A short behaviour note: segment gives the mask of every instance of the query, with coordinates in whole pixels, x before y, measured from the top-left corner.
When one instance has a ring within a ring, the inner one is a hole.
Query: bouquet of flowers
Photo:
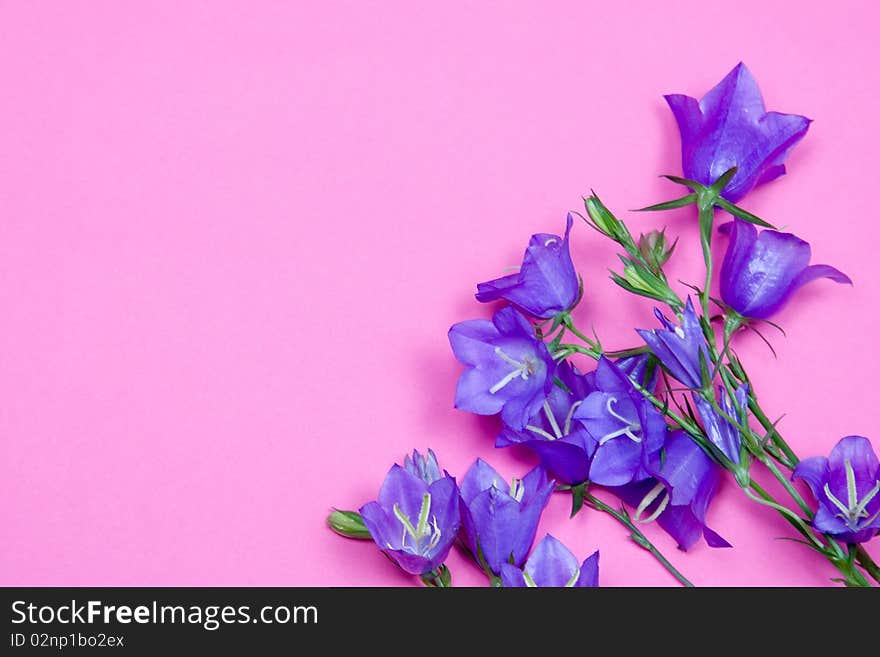
[[[430,586],[451,586],[451,575],[443,561],[457,542],[494,586],[598,586],[598,552],[581,561],[550,534],[534,545],[540,516],[554,491],[571,495],[572,517],[584,508],[608,514],[684,586],[692,585],[639,529],[654,521],[686,551],[702,538],[711,548],[731,547],[727,541],[707,525],[707,513],[721,477],[730,476],[748,498],[781,514],[796,534],[791,537],[831,562],[847,587],[880,584],[880,570],[861,545],[880,533],[880,464],[868,438],[844,436],[828,455],[800,459],[761,405],[755,387],[735,349],[737,335],[744,330],[759,332],[802,286],[821,278],[852,284],[846,275],[832,266],[811,264],[810,244],[737,205],[752,189],[785,174],[785,157],[809,130],[809,118],[766,111],[757,82],[741,63],[700,100],[683,95],[665,96],[680,129],[683,176],[664,176],[687,191],[678,198],[642,209],[653,212],[695,205],[706,278],[683,294],[671,286],[663,269],[678,244],[656,229],[637,237],[592,193],[584,199],[585,211],[568,213],[563,235],[539,233],[531,237],[519,269],[476,286],[478,302],[505,302],[491,319],[462,321],[448,330],[452,352],[464,367],[455,392],[455,408],[479,415],[499,415],[504,426],[494,440],[497,448],[520,444],[534,453],[541,464],[511,483],[479,458],[459,482],[441,468],[433,451],[412,454],[390,470],[375,500],[354,511],[333,510],[327,524],[344,537],[370,540],[398,566]],[[571,315],[585,291],[568,249],[572,229],[582,222],[619,246],[620,269],[610,277],[625,292],[655,300],[656,326],[636,329],[641,342],[623,351],[606,352],[598,337],[578,329]],[[758,467],[777,480],[785,494],[774,496],[754,479]],[[727,251],[719,268],[710,249],[717,232],[728,237]],[[593,494],[600,487],[621,500],[615,507]],[[717,274],[720,299],[709,296]]]

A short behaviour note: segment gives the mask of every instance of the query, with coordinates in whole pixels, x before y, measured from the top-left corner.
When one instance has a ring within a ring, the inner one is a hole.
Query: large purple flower
[[[504,587],[598,587],[598,571],[599,551],[595,552],[580,565],[571,551],[555,538],[548,533],[537,545],[522,568],[506,563],[502,565],[501,576]]]
[[[694,391],[693,398],[698,413],[702,421],[706,434],[711,442],[733,463],[739,465],[741,448],[741,435],[738,427],[716,411],[711,403]],[[743,384],[735,390],[735,400],[731,400],[724,387],[719,386],[719,408],[730,418],[739,420],[741,411],[748,407],[748,399],[749,393],[747,384]]]
[[[556,375],[565,388],[556,385],[541,407],[531,418],[523,430],[518,431],[505,427],[496,439],[496,447],[505,447],[515,444],[522,444],[536,453],[549,473],[561,483],[576,485],[585,481],[589,473],[589,460],[595,445],[580,422],[574,422],[573,415],[586,396],[595,389],[591,384],[592,377],[580,374],[569,362],[562,362],[558,368]]]
[[[596,371],[581,375],[575,367],[565,361],[559,365],[556,375],[562,386],[556,385],[545,402],[522,431],[518,431],[505,427],[496,439],[496,447],[505,447],[516,444],[524,445],[536,453],[547,470],[558,482],[570,485],[581,484],[589,478],[591,457],[597,445],[580,421],[575,421],[575,412],[587,396],[596,391],[595,383]],[[648,372],[648,356],[644,354],[617,360],[614,364],[617,370],[648,389],[653,390],[657,377],[657,371]]]
[[[536,339],[533,328],[522,314],[511,307],[505,307],[496,312],[492,320],[472,320],[455,324],[449,331],[450,344],[457,359],[468,367],[458,381],[455,399],[456,408],[482,415],[500,414],[505,424],[516,429],[522,429],[534,413],[538,411],[552,389],[555,364],[544,343]]]
[[[639,522],[655,521],[676,540],[680,549],[686,550],[693,546],[702,535],[710,547],[729,547],[731,545],[706,525],[706,514],[720,479],[720,470],[693,440],[680,430],[669,434],[662,454],[651,456],[647,469],[652,477],[614,490],[624,501],[636,508],[635,519]]]
[[[388,473],[378,494],[378,500],[365,505],[358,510],[375,543],[405,571],[415,575],[422,575],[435,570],[444,562],[454,542],[460,526],[458,489],[453,478],[446,475],[430,484],[395,464]]]
[[[463,478],[460,491],[462,528],[467,545],[476,559],[493,573],[499,576],[503,562],[522,565],[533,542],[540,517],[555,487],[555,482],[549,478],[540,466],[532,470],[521,480],[514,479],[510,485],[488,464],[478,459]]]
[[[574,419],[582,423],[593,442],[594,448],[589,474],[589,480],[600,485],[621,486],[650,476],[643,467],[646,460],[662,448],[666,435],[666,424],[664,418],[634,386],[629,377],[607,358],[601,357],[595,371],[595,391],[588,395],[574,413]]]
[[[760,235],[753,224],[737,219],[721,226],[719,231],[730,234],[730,241],[723,262],[720,275],[721,296],[724,302],[746,318],[766,319],[782,308],[791,296],[802,286],[818,278],[828,278],[838,283],[852,284],[851,279],[835,268],[827,265],[810,265],[811,249],[808,243],[792,234],[763,229]]]
[[[829,457],[811,457],[800,462],[793,473],[793,478],[805,480],[818,502],[818,509],[812,524],[819,531],[833,535],[844,543],[861,543],[869,540],[880,532],[880,465],[869,440],[860,436],[849,436],[840,440],[831,451]]]
[[[681,94],[666,95],[665,99],[674,113],[681,134],[682,164],[685,177],[707,185],[711,184],[732,167],[737,166],[737,172],[723,191],[724,197],[735,203],[756,186],[770,181],[785,173],[784,162],[790,150],[807,132],[811,120],[802,116],[766,111],[760,90],[754,78],[744,64],[740,63],[717,85],[700,100]]]
[[[531,315],[541,318],[551,318],[560,313],[569,310],[577,303],[579,295],[579,281],[570,255],[569,236],[573,221],[572,215],[568,214],[564,238],[551,234],[533,234],[526,251],[519,272],[496,279],[478,284],[477,300],[483,302],[505,299]]]
[[[642,337],[651,350],[673,377],[691,389],[700,389],[702,385],[700,358],[700,352],[707,364],[709,360],[705,336],[690,298],[688,298],[679,327],[672,323],[656,307],[654,313],[664,328],[648,330],[637,329],[637,333]]]

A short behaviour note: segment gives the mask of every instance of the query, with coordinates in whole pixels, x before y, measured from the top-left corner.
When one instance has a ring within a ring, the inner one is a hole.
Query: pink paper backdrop
[[[703,93],[742,58],[760,80],[770,109],[808,114],[816,122],[789,160],[789,175],[750,196],[745,205],[813,242],[815,262],[833,263],[853,276],[855,288],[817,282],[779,317],[789,337],[771,334],[778,360],[755,338],[740,343],[762,399],[801,454],[826,453],[839,437],[856,432],[880,440],[875,382],[880,360],[875,344],[880,270],[875,241],[880,71],[876,5],[869,3],[698,2],[422,3],[158,2],[2,2],[0,13],[0,585],[399,585],[409,583],[371,545],[337,538],[322,525],[331,505],[354,508],[374,496],[389,465],[414,447],[434,446],[446,468],[460,475],[478,454],[512,477],[532,466],[526,455],[492,449],[495,424],[451,409],[458,369],[445,340],[449,324],[491,312],[472,299],[474,284],[517,262],[531,232],[561,230],[565,214],[591,186],[634,227],[666,224],[682,240],[672,273],[696,282],[700,266],[691,211],[648,217],[624,212],[679,192],[656,174],[679,171],[677,130],[661,96],[665,92]],[[711,508],[710,521],[736,548],[680,553],[657,526],[646,531],[698,585],[823,585],[833,570],[795,543],[775,539],[791,532],[771,511],[756,508],[727,483]],[[583,225],[573,235],[573,253],[586,282],[586,300],[577,317],[614,349],[638,344],[632,326],[653,324],[649,305],[620,295],[606,277],[615,252]],[[554,498],[542,524],[582,556],[599,547],[605,585],[666,585],[674,582],[612,522],[591,512],[567,522],[567,497]],[[449,561],[457,583],[482,584],[481,576],[456,555]]]

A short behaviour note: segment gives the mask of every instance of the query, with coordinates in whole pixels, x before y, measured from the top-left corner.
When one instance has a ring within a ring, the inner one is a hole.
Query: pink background
[[[409,584],[370,544],[339,539],[322,525],[331,505],[353,508],[373,498],[389,465],[414,447],[434,446],[446,468],[460,475],[478,454],[512,477],[533,463],[526,454],[492,449],[495,424],[451,409],[458,366],[447,347],[446,330],[454,322],[491,313],[472,299],[475,284],[517,263],[531,232],[557,232],[591,186],[636,229],[668,223],[670,235],[682,236],[673,276],[697,282],[700,266],[692,211],[649,217],[624,211],[679,193],[658,173],[680,171],[677,130],[661,96],[665,91],[701,95],[742,58],[760,81],[770,109],[807,114],[816,122],[789,160],[789,175],[748,197],[745,206],[813,242],[814,261],[835,264],[853,276],[855,288],[816,282],[778,317],[789,337],[770,332],[778,360],[754,337],[739,343],[762,400],[801,455],[826,452],[843,435],[858,433],[880,439],[875,378],[880,362],[875,343],[880,270],[875,243],[880,61],[876,7],[869,3],[758,2],[597,3],[419,3],[159,2],[0,2],[0,548],[0,583],[7,585],[394,585]],[[727,482],[710,511],[710,524],[736,546],[716,551],[701,544],[685,555],[654,525],[646,531],[697,584],[823,585],[834,571],[799,545],[775,539],[792,533],[772,511],[756,508]],[[632,327],[653,325],[649,304],[621,295],[606,277],[615,252],[588,228],[576,226],[572,251],[586,282],[586,299],[577,316],[613,349],[639,344]],[[567,522],[567,497],[556,496],[542,524],[582,556],[600,547],[603,585],[667,585],[673,580],[606,518],[589,512]],[[450,561],[456,583],[483,584],[480,574],[456,554]]]

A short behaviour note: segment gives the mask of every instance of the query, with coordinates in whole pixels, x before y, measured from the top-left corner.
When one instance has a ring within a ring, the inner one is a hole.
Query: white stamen
[[[561,438],[563,435],[552,410],[550,407],[549,403],[545,400],[543,404],[543,409],[551,426],[553,431],[557,438]]]
[[[854,469],[850,461],[845,460],[845,470],[847,489],[847,504],[845,504],[831,492],[829,483],[825,483],[823,489],[828,499],[841,513],[834,514],[845,521],[849,529],[856,531],[871,524],[880,514],[880,510],[868,519],[869,514],[866,507],[880,492],[880,481],[876,482],[874,487],[859,501]]]
[[[674,326],[674,331],[677,336],[682,339],[685,339],[685,335],[684,331],[681,326]]]
[[[616,397],[610,397],[606,403],[606,409],[611,416],[626,424],[625,427],[609,433],[600,438],[598,442],[600,446],[612,439],[624,435],[634,442],[641,443],[642,439],[631,432],[640,429],[640,424],[637,422],[633,422],[619,414],[612,408],[612,404],[617,402]]]
[[[551,441],[557,438],[551,434],[543,429],[540,428],[533,425],[527,425],[525,428],[530,431],[539,435]]]
[[[494,394],[503,388],[516,378],[519,377],[526,381],[533,372],[533,363],[527,358],[522,361],[517,361],[502,351],[500,347],[495,347],[495,353],[503,360],[516,368],[492,386],[489,390],[490,394]]]
[[[576,401],[570,408],[565,420],[564,427],[564,431],[565,435],[571,434],[571,425],[573,420],[573,416],[576,410],[583,402],[581,401]]]
[[[557,242],[558,240],[555,238],[550,238],[545,241],[544,246],[546,247]]]
[[[845,459],[845,470],[847,486],[847,492],[849,507],[851,510],[858,504],[858,496],[854,470],[849,459]]]
[[[643,523],[649,523],[654,521],[665,510],[669,503],[670,499],[669,493],[666,490],[664,484],[659,483],[654,487],[645,495],[636,509],[635,518],[636,522]],[[642,516],[662,492],[664,495],[655,511],[646,518]]]
[[[510,490],[510,496],[514,498],[517,502],[521,502],[524,495],[524,486],[522,480],[514,478],[511,483]]]

